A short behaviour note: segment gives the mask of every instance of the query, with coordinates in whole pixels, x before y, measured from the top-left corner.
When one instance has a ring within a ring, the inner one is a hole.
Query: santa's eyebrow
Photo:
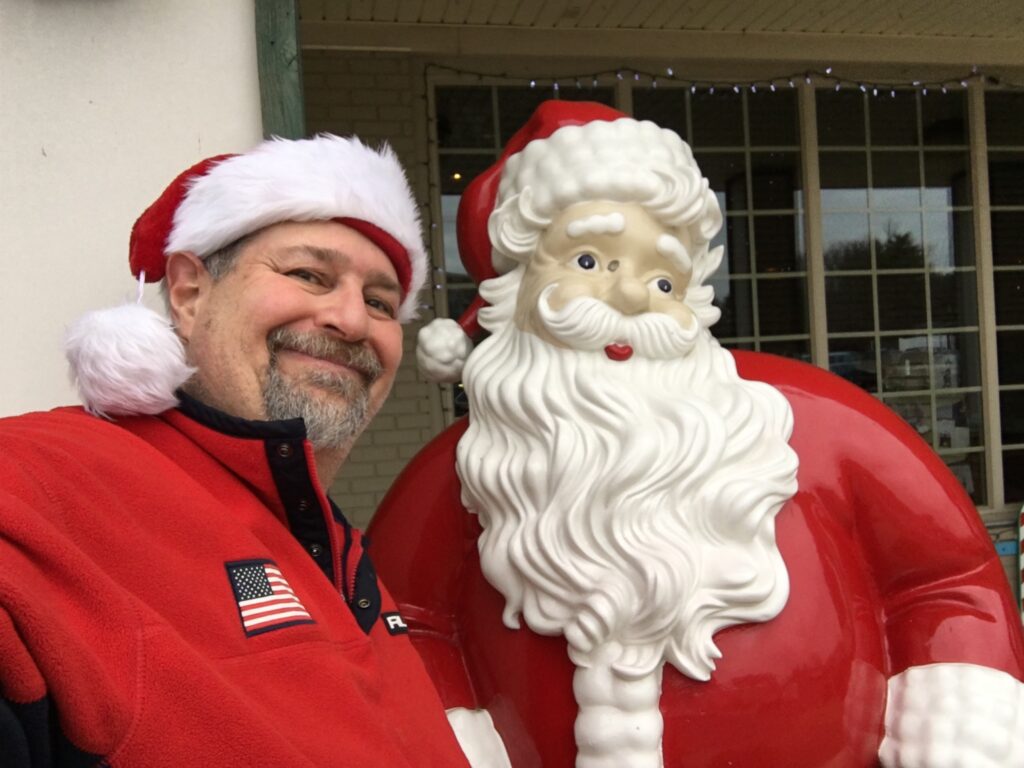
[[[598,235],[603,234],[621,234],[625,228],[625,216],[620,212],[613,212],[608,214],[596,214],[571,221],[567,226],[566,233],[571,238],[578,238],[590,234]]]
[[[692,260],[687,251],[683,243],[676,237],[667,233],[659,236],[656,242],[656,249],[658,253],[672,261],[684,272],[688,272],[692,271],[693,265]]]

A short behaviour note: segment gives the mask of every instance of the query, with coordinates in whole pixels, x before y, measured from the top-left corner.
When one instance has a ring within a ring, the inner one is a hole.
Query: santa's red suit
[[[883,733],[888,679],[912,666],[964,662],[1007,672],[1020,681],[1024,672],[1024,640],[1003,570],[972,503],[939,458],[903,421],[872,397],[818,368],[766,355],[735,352],[741,376],[774,384],[791,403],[795,424],[791,444],[799,456],[799,490],[776,518],[777,539],[792,585],[783,611],[769,623],[734,626],[714,636],[722,655],[709,683],[691,680],[666,664],[660,706],[664,719],[663,754],[667,766],[781,766],[801,768],[876,766]],[[575,760],[573,673],[564,638],[507,629],[502,622],[503,597],[483,579],[477,554],[478,520],[462,508],[454,449],[467,424],[461,420],[429,444],[408,467],[384,501],[371,527],[379,573],[394,595],[447,706],[488,710],[515,766],[571,766]]]

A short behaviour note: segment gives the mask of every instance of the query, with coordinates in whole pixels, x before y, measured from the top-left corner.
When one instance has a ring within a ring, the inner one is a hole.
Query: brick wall
[[[385,140],[392,146],[408,172],[426,219],[428,180],[423,129],[426,111],[416,93],[418,73],[410,56],[398,55],[305,50],[302,57],[307,133],[329,132],[341,135],[355,134],[370,145]],[[441,424],[438,388],[419,379],[415,364],[415,339],[420,323],[405,325],[404,358],[390,398],[355,447],[331,489],[331,495],[354,524],[364,527],[399,471],[425,442],[437,432]],[[421,298],[425,303],[430,301],[429,288]],[[429,321],[430,310],[423,310],[420,316]]]

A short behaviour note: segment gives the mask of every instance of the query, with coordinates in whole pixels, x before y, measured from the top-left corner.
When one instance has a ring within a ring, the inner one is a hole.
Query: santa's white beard
[[[482,286],[481,292],[494,305],[480,318],[493,334],[472,353],[463,375],[471,407],[470,426],[459,444],[457,465],[467,508],[479,514],[484,529],[479,544],[483,574],[506,597],[505,624],[517,628],[520,612],[531,629],[542,634],[565,634],[577,664],[598,647],[622,648],[610,665],[620,677],[635,679],[656,672],[664,659],[691,678],[708,679],[720,654],[711,637],[725,626],[775,617],[788,597],[788,577],[774,537],[774,516],[796,490],[796,456],[786,443],[793,427],[791,409],[780,393],[768,385],[738,379],[732,357],[702,328],[690,338],[688,354],[670,359],[650,359],[638,354],[623,363],[610,360],[602,352],[559,348],[516,328],[510,318],[518,281],[514,272]]]

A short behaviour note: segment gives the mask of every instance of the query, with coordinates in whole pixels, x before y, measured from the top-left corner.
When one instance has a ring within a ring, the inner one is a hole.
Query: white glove
[[[1024,684],[1007,673],[978,665],[944,663],[909,668],[889,680],[885,724],[885,736],[878,752],[883,768],[1024,768]]]
[[[461,378],[464,365],[472,349],[472,342],[455,320],[447,318],[437,318],[426,325],[419,331],[416,354],[419,370],[428,381],[450,383],[458,382]]]

